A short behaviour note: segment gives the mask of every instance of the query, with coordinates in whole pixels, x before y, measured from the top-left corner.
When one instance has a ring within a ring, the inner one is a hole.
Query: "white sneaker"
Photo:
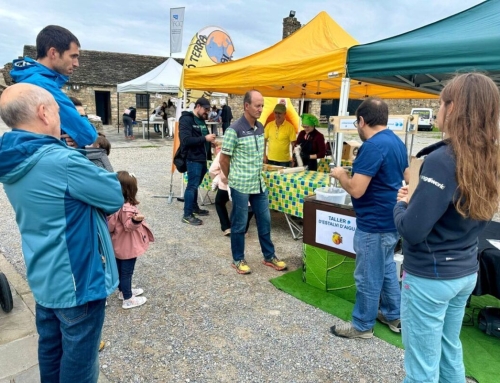
[[[123,301],[122,308],[124,309],[128,309],[138,307],[146,303],[147,299],[144,297],[138,297],[132,296],[130,299],[126,300]]]
[[[136,288],[138,289],[132,289],[132,295],[134,296],[138,296],[142,294],[143,294],[144,290],[140,288]],[[119,300],[123,300],[123,293],[120,291],[118,294],[118,298]]]

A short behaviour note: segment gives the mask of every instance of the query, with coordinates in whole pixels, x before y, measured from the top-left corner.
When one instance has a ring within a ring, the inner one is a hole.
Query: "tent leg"
[[[174,173],[172,171],[171,176],[170,185],[170,189],[168,195],[154,195],[151,197],[156,198],[166,198],[168,199],[168,203],[171,204],[173,200],[175,197],[178,201],[183,202],[184,200],[184,188],[183,179],[181,176],[181,192],[179,196],[175,196],[173,192],[173,177]]]
[[[117,90],[117,123],[118,135],[119,133],[120,122],[119,115],[120,107],[119,98],[119,94]]]
[[[349,97],[350,87],[350,78],[343,78],[342,82],[339,106],[338,116],[347,116],[347,109]],[[337,166],[341,166],[341,161],[343,146],[343,133],[336,133],[336,144],[337,148],[336,153],[335,162]]]

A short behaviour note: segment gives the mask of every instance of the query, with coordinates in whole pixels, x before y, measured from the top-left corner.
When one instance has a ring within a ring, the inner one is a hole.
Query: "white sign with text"
[[[342,250],[347,252],[354,253],[353,244],[353,239],[356,228],[356,218],[350,216],[318,210],[316,212],[316,242],[323,245]]]

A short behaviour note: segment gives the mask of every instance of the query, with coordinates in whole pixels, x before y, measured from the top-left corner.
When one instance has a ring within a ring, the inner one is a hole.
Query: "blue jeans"
[[[231,249],[234,262],[240,261],[244,259],[245,241],[245,234],[249,217],[248,212],[249,202],[254,213],[257,227],[259,240],[262,252],[265,259],[272,259],[275,255],[275,249],[270,235],[271,229],[271,223],[269,207],[268,191],[256,194],[247,194],[238,192],[235,188],[231,188],[232,205],[231,218]]]
[[[133,136],[133,130],[132,126],[133,124],[133,120],[131,117],[127,116],[123,116],[124,131],[125,137],[132,136]]]
[[[401,296],[394,258],[394,250],[399,237],[398,232],[380,233],[366,233],[356,228],[353,244],[356,255],[355,270],[354,275],[356,287],[356,299],[352,316],[352,321],[354,328],[360,331],[366,331],[372,329],[376,320],[380,302],[380,310],[387,320],[400,319],[400,302]]]
[[[207,167],[206,162],[199,162],[187,160],[187,168],[188,180],[186,188],[184,195],[184,217],[188,217],[193,214],[193,212],[199,210],[198,199],[198,189],[203,180],[203,178],[207,172]]]
[[[401,320],[402,330],[402,338],[405,349],[405,383],[428,382],[459,383],[465,383],[465,371],[463,361],[462,347],[459,337],[463,320],[466,302],[476,285],[477,273],[456,279],[442,280],[428,279],[411,275],[405,272],[403,277],[402,286]]]
[[[130,299],[132,296],[132,278],[137,258],[125,259],[120,259],[116,258],[117,267],[119,275],[119,284],[118,289],[122,292],[124,300]]]
[[[39,336],[38,347],[38,355],[41,383],[68,382],[96,383],[99,375],[98,351],[105,312],[105,299],[89,302],[79,306],[60,309],[52,309],[36,304],[36,325]]]

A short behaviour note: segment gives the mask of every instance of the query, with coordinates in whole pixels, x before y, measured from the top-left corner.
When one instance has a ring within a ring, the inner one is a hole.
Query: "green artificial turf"
[[[467,308],[461,334],[466,372],[466,375],[472,377],[481,383],[495,383],[499,381],[500,355],[500,339],[489,336],[480,331],[477,326],[477,315],[481,307],[488,306],[500,307],[500,300],[487,295],[479,297],[472,296],[471,305]],[[275,287],[297,298],[302,301],[320,309],[346,321],[350,321],[354,304],[335,295],[335,291],[326,292],[303,282],[301,268],[283,275],[270,281]],[[390,331],[388,327],[377,322],[374,328],[374,334],[381,339],[398,347],[403,348],[401,336]],[[475,319],[472,324],[471,318]]]

